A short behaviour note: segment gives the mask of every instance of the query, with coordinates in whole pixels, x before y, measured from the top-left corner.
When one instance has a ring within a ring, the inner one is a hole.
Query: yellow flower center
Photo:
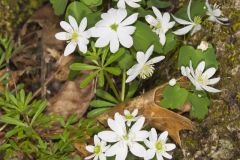
[[[195,16],[193,21],[194,21],[195,24],[201,24],[202,22],[202,18],[198,16]]]
[[[160,29],[162,26],[162,25],[159,21],[156,26],[155,25],[156,29]]]
[[[152,64],[145,64],[142,68],[139,75],[141,79],[145,79],[151,77],[154,71],[154,68]]]
[[[157,151],[162,151],[164,148],[164,143],[162,141],[158,141],[155,143],[155,147]]]
[[[118,27],[118,24],[115,23],[110,26],[112,30],[117,31]]]
[[[95,154],[97,154],[101,153],[101,147],[102,146],[99,145],[95,146],[94,151]]]
[[[72,38],[71,39],[75,41],[77,41],[79,37],[79,35],[75,30],[72,34]]]
[[[130,120],[134,118],[135,117],[130,114],[127,115],[125,115],[125,118],[128,120]]]
[[[123,136],[123,139],[127,141],[129,138],[127,134]]]

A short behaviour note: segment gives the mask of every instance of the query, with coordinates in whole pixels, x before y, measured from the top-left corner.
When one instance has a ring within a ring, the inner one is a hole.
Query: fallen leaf
[[[168,84],[164,84],[160,86],[159,86],[148,92],[127,102],[122,103],[118,105],[110,110],[104,113],[97,118],[99,121],[105,125],[107,125],[107,120],[109,117],[113,117],[116,112],[122,113],[123,114],[124,109],[127,109],[131,111],[135,109],[136,107],[139,111],[139,114],[144,116],[146,117],[146,121],[150,126],[158,129],[162,131],[168,131],[170,136],[175,142],[181,146],[181,142],[180,138],[179,133],[182,130],[195,130],[195,128],[193,124],[189,119],[178,114],[174,112],[164,108],[160,106],[160,102],[162,98],[162,94],[164,87]],[[181,87],[185,87],[189,83],[184,79],[186,78],[179,78],[178,81],[180,83]],[[189,103],[183,104],[189,106]]]
[[[52,112],[57,113],[61,115],[65,118],[69,117],[73,113],[77,114],[78,118],[82,117],[88,108],[89,104],[91,100],[94,96],[94,81],[93,81],[85,88],[79,88],[80,82],[85,76],[89,74],[89,72],[81,72],[82,74],[74,81],[67,81],[61,88],[55,96],[49,99],[49,103],[48,108],[47,107],[48,112]]]

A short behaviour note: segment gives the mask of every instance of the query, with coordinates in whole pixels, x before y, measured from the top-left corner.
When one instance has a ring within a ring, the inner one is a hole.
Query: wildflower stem
[[[124,68],[123,73],[122,80],[122,84],[121,97],[121,101],[123,102],[125,98],[125,94],[126,80],[126,71]]]
[[[117,90],[112,80],[106,72],[104,72],[104,74],[107,80],[110,87],[118,100],[122,100],[121,99]]]

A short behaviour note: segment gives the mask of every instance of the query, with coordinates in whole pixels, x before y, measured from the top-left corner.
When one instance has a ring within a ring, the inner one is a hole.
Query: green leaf
[[[101,5],[102,4],[102,0],[79,0],[82,2],[86,4],[87,6],[92,7],[96,7]]]
[[[54,11],[55,15],[60,16],[61,14],[62,16],[66,8],[68,1],[69,0],[50,0],[51,5],[52,4]]]
[[[12,146],[9,144],[3,143],[5,144],[1,144],[0,149],[0,151],[5,151]]]
[[[112,74],[117,76],[121,74],[121,69],[117,67],[108,67],[104,68],[104,70]]]
[[[73,70],[80,71],[87,70],[91,70],[100,69],[100,67],[86,64],[82,63],[74,63],[70,65],[70,69]]]
[[[148,8],[152,8],[150,7],[154,6],[158,8],[167,8],[171,6],[172,5],[170,1],[156,0],[149,0],[147,3]]]
[[[85,3],[75,1],[71,3],[70,3],[67,8],[65,18],[67,20],[69,15],[73,16],[79,24],[81,21],[81,20],[89,14],[92,13],[91,9],[84,4]]]
[[[90,74],[86,77],[80,82],[80,88],[85,88],[97,75],[99,71],[96,71]]]
[[[100,108],[92,110],[93,111],[88,112],[87,117],[90,118],[95,118],[105,112],[109,110],[111,108],[109,107],[107,108]]]
[[[11,130],[6,133],[5,136],[7,138],[9,138],[13,136],[19,132],[20,132],[24,129],[21,127],[17,126],[15,127]]]
[[[125,49],[121,48],[117,51],[117,53],[112,54],[107,61],[104,66],[109,66],[107,65],[111,64],[117,60],[125,53]]]
[[[139,86],[139,82],[137,81],[132,81],[134,82],[130,83],[129,88],[127,93],[126,98],[130,98],[133,97],[137,90]]]
[[[95,108],[110,107],[114,106],[117,104],[106,101],[100,100],[93,100],[92,102],[91,100],[90,106],[94,107]]]
[[[162,53],[163,51],[162,45],[161,45],[159,41],[159,37],[154,33],[148,25],[142,22],[138,21],[137,21],[135,25],[136,26],[136,30],[133,36],[134,47],[137,51],[141,51],[145,52],[151,45],[154,45],[154,51],[158,53]]]
[[[116,104],[119,102],[112,96],[112,95],[105,91],[103,90],[99,89],[96,91],[96,95],[101,98],[107,100]]]
[[[198,64],[202,61],[205,61],[206,65],[205,69],[206,68],[213,67],[217,69],[218,68],[218,64],[215,53],[215,50],[211,44],[209,44],[209,48],[206,51],[202,52],[201,50],[195,49],[191,46],[184,46],[180,48],[178,63],[178,65],[179,67],[184,66],[189,66],[190,59],[192,61],[193,67],[194,68],[196,68]]]
[[[192,20],[195,16],[199,16],[201,17],[205,16],[207,9],[207,7],[205,5],[205,0],[192,0],[191,9],[191,16]],[[187,15],[187,9],[189,1],[186,1],[185,5],[175,13],[175,16],[179,18],[181,18],[185,20],[189,20],[188,16]]]
[[[105,80],[104,76],[104,72],[102,70],[99,72],[98,83],[100,87],[103,87],[104,85]]]
[[[87,16],[86,14],[88,25],[87,24],[88,28],[93,27],[96,23],[97,22],[101,19],[101,16],[102,12],[98,11],[99,12],[89,13]]]
[[[135,64],[135,57],[131,54],[128,52],[126,53],[120,57],[119,61],[118,62],[119,67],[124,70],[124,69],[127,70]]]
[[[199,97],[198,95],[194,94],[189,94],[188,98],[192,105],[191,111],[190,112],[190,116],[198,119],[203,119],[208,113],[208,106],[210,105],[210,101],[207,96]]]
[[[166,42],[163,48],[163,53],[164,55],[168,54],[168,53],[176,48],[176,46],[177,42],[176,37],[172,32],[168,32],[166,35]]]
[[[33,125],[35,121],[38,117],[43,111],[46,107],[47,105],[47,101],[43,101],[39,106],[31,121],[31,125],[30,123],[31,127]]]
[[[163,95],[163,99],[160,103],[161,106],[166,108],[175,109],[182,107],[182,106],[186,101],[188,97],[188,91],[185,89],[180,87],[179,83],[175,84],[177,85],[172,86],[168,85],[164,88]]]
[[[11,117],[5,116],[1,116],[0,118],[0,122],[1,122],[14,125],[23,127],[27,127],[29,126],[18,119],[17,119]]]

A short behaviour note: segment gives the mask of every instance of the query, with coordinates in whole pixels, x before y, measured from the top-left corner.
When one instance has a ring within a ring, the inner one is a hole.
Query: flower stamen
[[[151,64],[145,64],[142,68],[139,75],[141,79],[145,79],[151,77],[154,71],[154,66]]]

